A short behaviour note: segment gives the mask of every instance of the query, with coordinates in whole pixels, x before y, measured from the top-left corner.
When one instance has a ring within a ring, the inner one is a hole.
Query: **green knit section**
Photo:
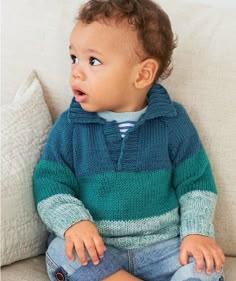
[[[43,200],[59,194],[69,194],[78,198],[90,212],[94,220],[109,220],[113,221],[120,220],[133,220],[162,215],[163,214],[178,207],[178,204],[174,188],[171,188],[171,171],[163,170],[149,172],[110,172],[87,177],[75,178],[72,172],[66,167],[53,162],[41,161],[35,172],[35,196],[38,204]]]
[[[163,170],[139,172],[108,172],[91,176],[75,178],[74,174],[65,166],[44,160],[40,162],[35,172],[36,185],[35,186],[35,196],[38,203],[55,195],[69,194],[79,199],[90,213],[95,222],[103,220],[110,221],[121,221],[138,220],[153,217],[160,216],[178,207],[179,205],[178,198],[192,191],[206,191],[216,193],[216,189],[208,159],[203,147],[197,153],[177,166],[174,170]]]
[[[70,169],[65,166],[52,162],[44,160],[41,160],[37,166],[34,172],[34,195],[36,203],[37,204],[43,200],[54,195],[59,194],[69,194],[75,196],[76,192],[75,192],[78,188],[78,183],[74,175]]]
[[[175,190],[171,186],[171,171],[163,170],[152,172],[110,172],[93,176],[85,177],[79,179],[80,191],[78,195],[79,198],[90,212],[95,221],[104,220],[116,221],[119,220],[133,220],[162,215],[169,211],[174,209],[179,205],[176,197]]]
[[[178,198],[191,191],[197,190],[202,191],[209,191],[217,194],[216,186],[214,180],[212,173],[211,167],[207,156],[205,151],[202,146],[201,149],[194,155],[178,165],[174,170],[173,183],[176,188]]]

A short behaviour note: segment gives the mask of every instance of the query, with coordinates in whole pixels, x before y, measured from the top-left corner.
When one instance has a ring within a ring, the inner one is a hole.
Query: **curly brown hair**
[[[84,22],[88,24],[93,22],[102,20],[106,23],[106,20],[115,19],[118,23],[126,19],[131,26],[137,31],[137,37],[143,48],[144,53],[150,58],[156,59],[159,63],[159,67],[155,78],[155,82],[160,79],[163,80],[169,76],[173,68],[171,62],[173,51],[177,44],[175,37],[172,31],[171,24],[168,16],[162,8],[157,4],[150,0],[90,0],[82,6],[77,17],[77,20]]]

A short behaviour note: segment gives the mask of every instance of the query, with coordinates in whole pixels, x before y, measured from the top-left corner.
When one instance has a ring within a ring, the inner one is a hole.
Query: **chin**
[[[96,106],[86,104],[82,104],[82,103],[80,104],[83,110],[87,112],[101,112],[106,110],[100,108]]]

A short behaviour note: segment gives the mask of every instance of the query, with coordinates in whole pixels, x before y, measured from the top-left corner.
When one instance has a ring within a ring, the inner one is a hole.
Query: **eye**
[[[79,59],[74,55],[70,55],[72,62],[72,64],[77,64],[79,61]]]
[[[90,57],[89,61],[90,65],[95,66],[101,65],[101,62],[97,59],[93,57]]]

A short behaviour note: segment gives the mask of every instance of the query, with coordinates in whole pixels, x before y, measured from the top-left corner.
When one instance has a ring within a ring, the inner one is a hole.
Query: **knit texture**
[[[124,248],[131,248],[142,247],[160,241],[172,238],[180,234],[182,238],[190,234],[200,234],[214,237],[214,231],[213,222],[217,193],[209,161],[196,130],[183,107],[179,104],[171,101],[167,92],[161,85],[155,84],[148,94],[148,108],[133,128],[129,129],[123,139],[115,121],[108,122],[96,113],[85,112],[73,98],[70,108],[61,115],[52,129],[40,161],[35,169],[34,178],[34,193],[38,211],[42,219],[49,229],[61,237],[70,226],[82,220],[90,220],[96,224],[106,244]]]
[[[121,137],[124,138],[129,129],[135,126],[135,125],[142,115],[146,112],[147,108],[146,106],[145,108],[139,111],[131,112],[126,112],[118,113],[110,111],[100,112],[98,112],[98,116],[99,116],[107,121],[116,121],[121,134]]]

